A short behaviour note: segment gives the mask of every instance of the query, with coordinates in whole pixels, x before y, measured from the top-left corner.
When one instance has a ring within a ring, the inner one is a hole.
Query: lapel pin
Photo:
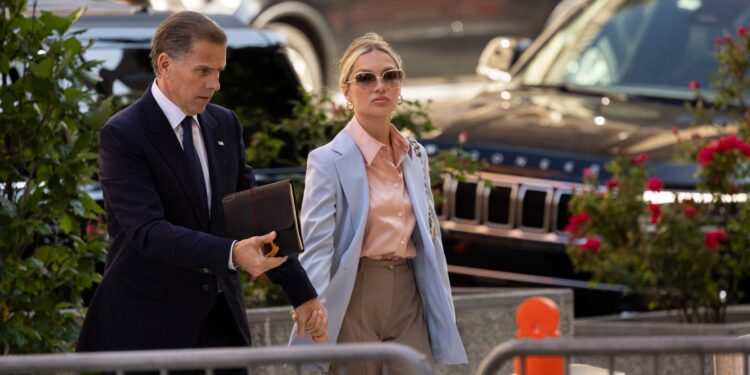
[[[222,141],[218,141],[218,145],[222,147],[224,146],[224,142]]]

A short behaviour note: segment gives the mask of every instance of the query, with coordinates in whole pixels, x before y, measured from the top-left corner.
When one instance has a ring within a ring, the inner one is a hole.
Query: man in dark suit
[[[78,351],[184,348],[251,345],[251,339],[243,304],[237,269],[241,269],[256,277],[264,273],[274,282],[281,286],[295,308],[297,322],[305,325],[303,332],[320,342],[327,339],[327,313],[296,258],[266,258],[259,249],[275,237],[275,233],[234,241],[223,236],[221,198],[226,194],[255,186],[254,175],[246,160],[241,127],[234,112],[209,103],[213,93],[219,90],[219,76],[226,64],[226,36],[220,27],[206,16],[193,12],[182,12],[171,16],[160,25],[152,40],[151,59],[157,79],[141,98],[132,105],[113,116],[100,131],[100,181],[104,192],[107,223],[111,241],[103,279],[92,300],[78,343]]]

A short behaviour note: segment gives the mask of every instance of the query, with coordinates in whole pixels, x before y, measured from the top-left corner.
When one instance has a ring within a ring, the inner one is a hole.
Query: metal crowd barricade
[[[317,345],[289,347],[233,348],[161,350],[55,354],[0,356],[0,374],[16,374],[106,371],[121,375],[128,371],[159,371],[160,375],[165,375],[174,370],[195,370],[202,369],[206,375],[213,375],[215,370],[230,368],[246,368],[251,375],[258,366],[277,365],[290,365],[297,374],[302,374],[302,365],[306,363],[325,362],[340,363],[357,360],[384,361],[384,373],[388,372],[389,364],[397,362],[406,366],[410,374],[421,375],[432,375],[432,370],[426,361],[424,355],[404,345],[392,343],[369,343],[365,344]]]
[[[608,365],[608,374],[615,374],[615,357],[634,355],[653,357],[650,369],[633,371],[640,374],[653,374],[676,373],[667,366],[660,365],[660,357],[672,355],[684,355],[697,356],[697,368],[690,371],[679,370],[681,374],[714,374],[714,368],[707,364],[713,363],[713,354],[733,354],[722,357],[734,363],[734,369],[715,372],[720,373],[749,375],[748,356],[750,352],[750,339],[724,336],[656,336],[654,337],[633,337],[561,338],[541,340],[511,340],[497,346],[482,360],[475,374],[480,375],[497,374],[505,363],[512,363],[515,356],[520,358],[519,375],[526,375],[525,358],[529,356],[546,355],[558,355],[564,357],[564,375],[576,374],[571,369],[573,361],[579,359],[572,356],[604,356]],[[631,375],[626,371],[626,375]]]

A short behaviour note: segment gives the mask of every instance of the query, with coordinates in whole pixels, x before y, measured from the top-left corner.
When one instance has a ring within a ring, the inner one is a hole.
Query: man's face
[[[210,101],[214,93],[220,89],[219,77],[226,65],[226,45],[213,43],[205,41],[196,41],[189,53],[181,58],[175,59],[165,53],[161,53],[158,58],[158,65],[159,75],[157,82],[160,89],[166,96],[188,115],[193,115],[203,112]]]

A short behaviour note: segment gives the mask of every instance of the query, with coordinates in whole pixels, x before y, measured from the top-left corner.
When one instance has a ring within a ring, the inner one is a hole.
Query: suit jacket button
[[[205,290],[207,293],[210,289],[210,286],[207,284],[203,284],[202,288],[204,292]]]

